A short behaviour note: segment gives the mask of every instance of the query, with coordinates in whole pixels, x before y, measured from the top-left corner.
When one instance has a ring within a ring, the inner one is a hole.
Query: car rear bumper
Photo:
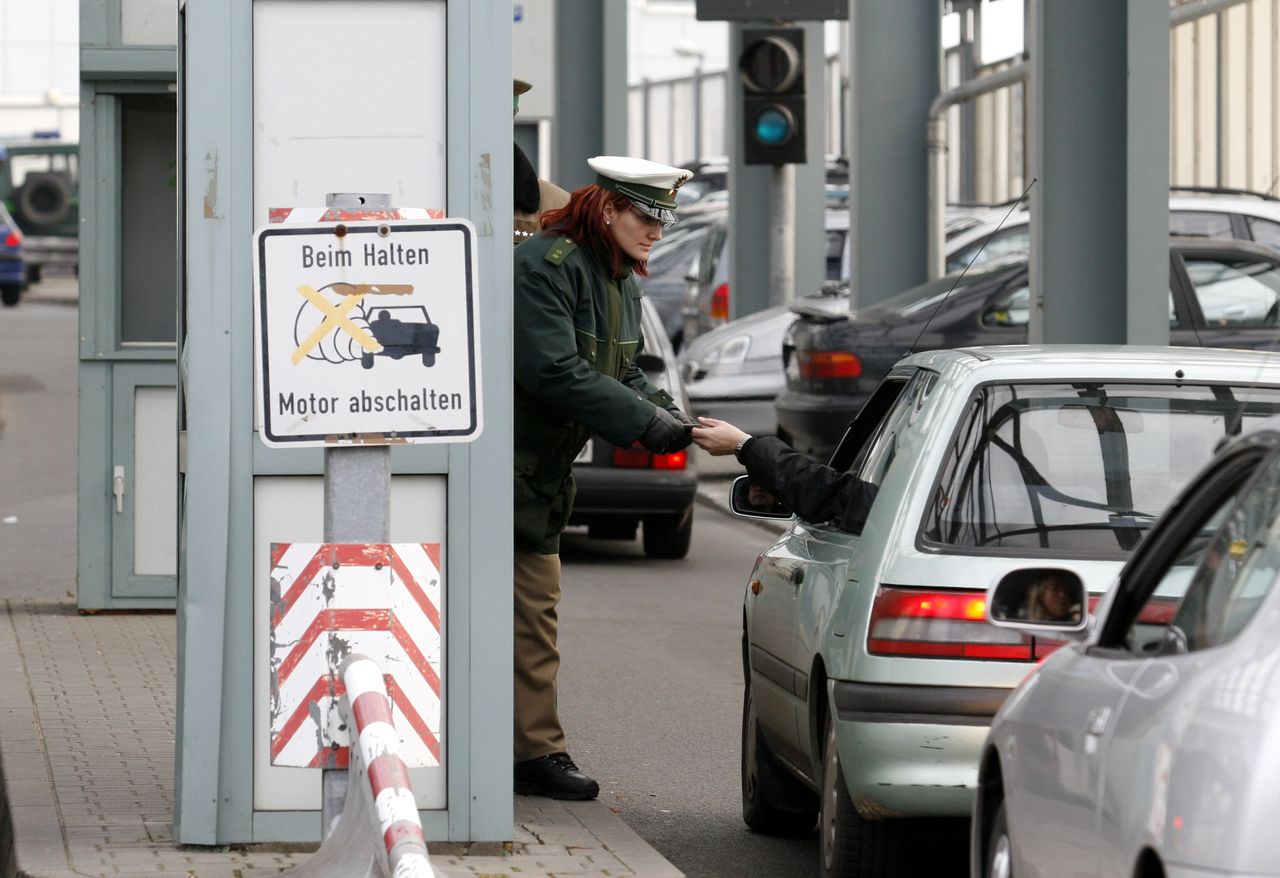
[[[0,255],[0,282],[9,283],[21,283],[25,278],[25,267],[22,256],[7,255]]]
[[[692,468],[676,471],[606,467],[575,466],[573,472],[577,490],[570,523],[580,523],[593,516],[641,516],[651,514],[681,514],[693,504],[696,491],[696,470]]]
[[[976,789],[979,758],[992,718],[1011,690],[1002,688],[894,685],[837,681],[832,685],[837,744],[848,792],[863,817],[918,816],[966,816],[971,812]]]
[[[787,388],[778,395],[775,402],[778,427],[788,435],[794,448],[814,458],[824,460],[830,456],[850,423],[867,399],[867,394],[849,395],[819,395]]]

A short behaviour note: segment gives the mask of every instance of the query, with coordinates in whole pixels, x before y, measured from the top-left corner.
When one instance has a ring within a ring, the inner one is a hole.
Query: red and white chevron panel
[[[358,653],[373,659],[384,671],[403,759],[411,767],[440,766],[442,745],[444,587],[439,544],[354,544],[272,543],[270,673],[271,761],[272,765],[326,768],[347,768],[349,733],[338,713],[338,703],[346,690],[338,669],[347,656]]]

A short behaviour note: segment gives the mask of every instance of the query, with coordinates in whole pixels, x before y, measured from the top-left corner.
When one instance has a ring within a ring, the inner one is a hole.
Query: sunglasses
[[[668,230],[675,224],[674,220],[668,221],[664,221],[654,217],[645,212],[633,204],[629,204],[629,209],[639,217],[647,228],[659,228],[664,232]]]

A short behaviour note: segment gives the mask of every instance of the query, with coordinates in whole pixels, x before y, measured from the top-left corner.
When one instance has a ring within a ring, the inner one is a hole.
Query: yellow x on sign
[[[333,329],[342,328],[359,344],[366,350],[375,353],[382,349],[380,344],[366,331],[354,323],[347,315],[364,297],[363,293],[355,295],[344,295],[343,301],[335,305],[331,304],[314,288],[308,285],[300,285],[297,291],[325,314],[324,320],[295,350],[292,355],[292,362],[295,366],[305,359],[312,349]]]

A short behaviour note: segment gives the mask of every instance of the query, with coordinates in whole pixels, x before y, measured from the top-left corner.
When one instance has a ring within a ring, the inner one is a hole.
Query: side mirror
[[[1060,568],[1024,568],[1007,573],[987,591],[987,619],[996,626],[1031,631],[1051,631],[1058,635],[1088,630],[1088,593],[1083,581],[1075,572]]]
[[[731,490],[730,503],[732,511],[740,516],[767,519],[790,519],[794,514],[783,503],[751,480],[749,476],[742,476],[735,479]]]

